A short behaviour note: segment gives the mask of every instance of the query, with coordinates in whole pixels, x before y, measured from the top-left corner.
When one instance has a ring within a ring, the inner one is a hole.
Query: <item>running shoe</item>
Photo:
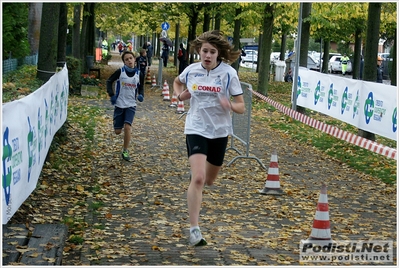
[[[190,232],[189,243],[190,246],[203,246],[207,244],[206,240],[203,238],[201,233],[199,229],[197,228]]]
[[[126,150],[122,152],[122,158],[127,161],[131,161],[130,160],[129,152]]]

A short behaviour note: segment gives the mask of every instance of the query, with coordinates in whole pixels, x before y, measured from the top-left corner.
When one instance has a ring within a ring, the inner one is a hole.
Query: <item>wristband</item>
[[[181,92],[177,97],[178,100],[181,101],[182,101],[180,98]]]

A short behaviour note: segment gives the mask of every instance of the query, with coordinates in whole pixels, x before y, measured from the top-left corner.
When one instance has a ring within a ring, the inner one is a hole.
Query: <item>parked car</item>
[[[312,57],[312,58],[318,62],[321,62],[321,53],[317,52],[312,52],[314,53],[308,53],[308,55]]]
[[[246,56],[242,56],[242,60],[241,62],[243,63],[248,62],[253,63],[251,62],[256,63],[257,63],[258,56],[258,52],[255,50],[245,50]]]
[[[334,56],[341,56],[341,54],[339,53],[329,53],[329,60]],[[321,57],[320,66],[324,65],[323,64],[323,61],[324,53],[322,53]],[[326,67],[329,68],[329,67],[330,66]]]
[[[342,55],[335,55],[330,58],[328,68],[329,73],[334,73],[338,72],[342,73],[341,63],[341,59]],[[351,72],[352,74],[352,68],[351,61],[349,61],[347,65],[346,73],[350,74]]]
[[[378,53],[378,57],[379,55],[383,60],[383,61],[381,65],[382,70],[383,74],[383,79],[388,80],[389,80],[390,68],[392,68],[392,64],[393,58],[390,58],[390,53]]]
[[[280,52],[272,52],[270,55],[270,62],[272,63],[277,61],[280,60]],[[290,53],[286,52],[285,55],[284,61],[285,60],[288,58],[288,54]]]
[[[307,68],[310,70],[318,71],[320,70],[320,66],[317,60],[312,57],[313,56],[308,55],[307,60]],[[296,60],[295,56],[290,59],[292,59],[291,64],[293,67],[295,64]]]
[[[339,53],[329,53],[329,60],[334,56],[343,56]],[[322,56],[323,58],[323,53]]]
[[[378,53],[378,56],[382,57],[384,61],[393,61],[392,57],[391,59],[390,57],[390,53]]]

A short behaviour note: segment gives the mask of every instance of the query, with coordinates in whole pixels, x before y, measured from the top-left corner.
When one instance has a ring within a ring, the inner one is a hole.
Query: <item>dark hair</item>
[[[233,62],[237,60],[241,53],[241,50],[234,50],[233,52],[234,47],[228,41],[224,36],[222,31],[217,30],[205,32],[198,37],[194,40],[190,42],[191,46],[190,47],[190,51],[192,54],[195,50],[198,54],[200,51],[203,43],[208,43],[215,47],[219,51],[218,60],[226,62]]]
[[[133,52],[128,50],[125,50],[122,54],[121,58],[124,63],[124,56],[127,54],[131,54],[135,60],[135,56]]]

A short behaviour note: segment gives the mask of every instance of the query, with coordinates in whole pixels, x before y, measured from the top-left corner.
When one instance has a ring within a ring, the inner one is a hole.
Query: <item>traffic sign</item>
[[[163,22],[161,26],[162,28],[162,30],[168,30],[170,27],[169,23],[165,22]]]

